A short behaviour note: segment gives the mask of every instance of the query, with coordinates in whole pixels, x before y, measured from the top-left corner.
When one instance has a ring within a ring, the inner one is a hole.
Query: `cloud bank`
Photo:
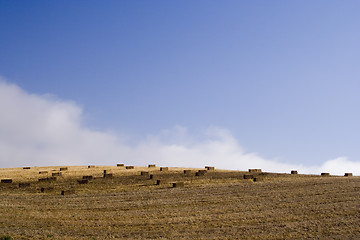
[[[136,144],[130,145],[114,133],[105,131],[97,131],[87,128],[82,122],[82,109],[74,102],[61,100],[49,95],[41,96],[27,93],[14,84],[10,84],[0,79],[0,168],[28,166],[73,165],[113,165],[120,162],[126,164],[144,166],[150,163],[155,163],[162,166],[201,167],[209,165],[224,169],[245,170],[249,168],[260,168],[266,171],[279,172],[288,172],[293,169],[297,169],[301,173],[313,173],[328,172],[341,175],[345,172],[351,172],[360,176],[360,163],[350,161],[343,157],[326,161],[320,166],[308,166],[282,163],[274,160],[262,158],[258,153],[246,153],[228,130],[216,127],[209,127],[199,137],[189,133],[185,127],[177,126],[169,130],[164,130],[157,134],[147,136]]]

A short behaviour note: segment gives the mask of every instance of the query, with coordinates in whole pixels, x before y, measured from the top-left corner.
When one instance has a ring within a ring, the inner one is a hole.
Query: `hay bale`
[[[52,176],[62,176],[62,173],[60,172],[56,172],[52,173]]]
[[[184,170],[184,174],[187,175],[191,174],[193,172],[190,170]]]
[[[30,183],[28,182],[26,183],[19,183],[19,188],[25,187],[29,187],[30,185]]]
[[[90,176],[83,176],[82,179],[86,179],[89,180],[93,179],[93,176],[89,175]]]
[[[39,174],[47,174],[49,172],[47,171],[39,171]]]
[[[152,175],[151,173],[149,176],[149,179],[153,179],[154,177],[153,173]]]
[[[172,187],[174,188],[179,187],[184,187],[184,182],[175,182],[177,183],[172,183]]]
[[[198,173],[201,175],[205,175],[207,172],[207,170],[198,170]]]
[[[153,168],[157,166],[154,164],[150,164],[149,163],[148,168]]]
[[[47,177],[45,178],[39,178],[38,181],[40,182],[55,181],[58,179],[55,177]]]
[[[117,167],[124,167],[124,164],[117,164]]]
[[[62,167],[61,166],[60,171],[67,171],[68,169],[68,167]]]
[[[80,184],[88,184],[88,179],[81,179],[76,181],[79,183]]]
[[[141,171],[141,176],[149,176],[149,172],[145,171]]]
[[[253,181],[256,182],[264,181],[264,178],[262,177],[255,177],[254,176]]]
[[[253,173],[260,173],[263,171],[260,169],[249,169],[248,172]]]
[[[209,166],[205,166],[206,169],[210,171],[211,170],[215,170],[215,167]]]
[[[104,173],[103,177],[106,178],[113,178],[113,174],[108,173]]]
[[[31,167],[23,167],[23,169],[31,169]]]
[[[163,180],[158,179],[157,181],[156,179],[156,185],[160,185],[165,183],[165,181]]]
[[[40,193],[44,193],[51,192],[54,190],[54,187],[42,187],[40,191],[42,192]]]
[[[253,179],[254,177],[255,176],[248,174],[243,175],[243,178],[246,179]]]
[[[134,169],[136,167],[132,166],[126,166],[126,169]]]
[[[345,173],[344,176],[350,177],[348,176],[353,176],[353,174],[351,173]]]
[[[298,174],[297,170],[293,170],[292,169],[291,174]]]
[[[198,172],[196,172],[195,176],[204,176],[207,172],[207,170],[198,170]]]
[[[95,168],[95,165],[88,165],[88,168]]]
[[[330,173],[321,173],[321,176],[330,176]]]
[[[103,173],[105,174],[109,173],[107,171],[109,170],[104,170]]]
[[[160,167],[160,171],[168,171],[169,170],[168,167]]]
[[[1,183],[11,183],[14,181],[11,179],[1,179]]]
[[[75,190],[71,189],[72,190],[63,190],[61,191],[61,195],[68,195],[75,194]]]

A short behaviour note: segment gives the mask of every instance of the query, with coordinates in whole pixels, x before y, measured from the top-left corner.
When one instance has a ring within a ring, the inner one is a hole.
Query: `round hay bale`
[[[349,176],[353,176],[353,174],[351,173],[345,173],[344,176],[349,177]]]
[[[168,171],[169,170],[168,167],[160,167],[160,171]]]
[[[67,171],[68,169],[68,167],[62,167],[61,166],[60,171]]]
[[[134,169],[136,167],[132,166],[126,166],[126,169]]]
[[[150,164],[149,163],[148,168],[153,168],[157,166],[154,164]]]
[[[253,173],[260,173],[263,171],[260,169],[249,169],[248,172]]]
[[[291,174],[298,174],[297,170],[293,170],[292,169]]]
[[[321,173],[321,176],[330,176],[330,173]]]
[[[124,164],[117,164],[117,167],[124,167]]]
[[[31,167],[23,167],[23,169],[31,169]]]
[[[215,170],[215,167],[211,166],[205,166],[206,169],[210,171],[213,170]]]
[[[88,165],[88,168],[95,168],[95,165]]]

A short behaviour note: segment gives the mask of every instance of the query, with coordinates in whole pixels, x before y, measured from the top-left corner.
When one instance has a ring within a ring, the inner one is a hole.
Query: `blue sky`
[[[193,136],[213,126],[226,129],[247,152],[255,152],[263,157],[293,164],[319,164],[330,159],[345,157],[354,162],[360,161],[360,112],[360,67],[360,30],[359,1],[206,1],[0,1],[0,74],[7,83],[14,84],[28,93],[37,95],[52,94],[59,99],[76,103],[82,110],[81,124],[97,131],[111,131],[117,134],[130,136],[135,141],[177,126],[184,126]]]

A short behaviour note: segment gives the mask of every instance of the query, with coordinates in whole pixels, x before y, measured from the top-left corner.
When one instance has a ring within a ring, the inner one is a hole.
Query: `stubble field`
[[[70,166],[60,172],[60,167],[41,167],[0,169],[0,179],[12,179],[12,183],[0,183],[0,236],[9,236],[13,239],[187,239],[360,239],[360,177],[302,175],[298,174],[254,173],[251,179],[243,178],[250,173],[243,171],[210,170],[203,175],[195,176],[196,172],[202,169],[190,169],[190,173],[184,174],[184,168],[170,168],[161,172],[159,167],[136,167],[132,169],[113,166]],[[82,184],[78,182],[84,176],[93,176]],[[173,187],[172,183],[180,183],[180,187]],[[51,178],[41,182],[38,178]],[[52,175],[58,175],[55,180],[51,180]],[[18,183],[30,183],[21,186]]]

